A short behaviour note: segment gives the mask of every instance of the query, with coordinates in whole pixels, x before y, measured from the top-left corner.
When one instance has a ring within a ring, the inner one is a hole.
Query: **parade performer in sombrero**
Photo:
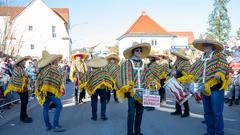
[[[80,52],[78,51],[71,56],[71,57],[73,61],[72,62],[70,73],[70,81],[71,79],[74,83],[75,89],[75,104],[81,103],[83,102],[82,100],[85,96],[86,93],[85,90],[80,88],[80,86],[81,85],[82,85],[84,81],[83,79],[84,73],[88,72],[87,71],[87,67],[85,62],[86,58],[87,60],[89,56],[87,53],[83,52]],[[79,100],[78,98],[78,94],[79,89],[80,89]]]
[[[222,52],[224,48],[222,44],[220,42],[210,39],[210,37],[207,37],[207,39],[202,39],[194,40],[193,45],[195,48],[199,50],[204,52],[202,56],[193,64],[191,73],[195,76],[195,82],[199,83],[203,83],[205,87],[203,90],[203,94],[202,101],[203,99],[204,117],[206,122],[207,128],[207,133],[204,135],[223,135],[224,133],[223,109],[224,105],[224,91],[228,90],[229,78],[229,65],[226,59],[226,54],[222,53]]]
[[[190,75],[191,65],[189,59],[186,54],[184,50],[182,49],[178,50],[180,51],[175,51],[170,53],[177,57],[175,62],[174,62],[173,66],[171,70],[171,75],[175,77],[178,81],[178,82],[182,84],[186,84],[191,82],[192,76]],[[178,102],[176,102],[175,107],[175,112],[172,112],[171,115],[181,115],[181,117],[188,117],[190,115],[189,110],[189,105],[188,100],[183,103],[184,108],[184,112],[182,115],[182,111],[181,106]],[[186,90],[185,88],[184,90]]]
[[[63,129],[59,123],[60,111],[61,113],[62,108],[62,104],[60,99],[64,92],[64,73],[58,65],[62,57],[62,55],[58,55],[50,54],[46,51],[42,51],[42,57],[38,62],[39,74],[38,72],[35,94],[36,95],[39,102],[43,107],[43,115],[46,128],[47,131],[54,129],[55,132],[62,132],[66,130],[64,129]],[[49,118],[49,114],[50,102],[54,103],[56,107],[54,114],[53,125],[50,123]]]
[[[151,51],[147,58],[148,58],[149,62],[147,65],[148,69],[151,72],[151,76],[148,76],[152,79],[148,79],[147,83],[150,84],[150,87],[149,85],[148,88],[152,90],[157,90],[155,91],[159,90],[155,87],[155,88],[151,86],[151,84],[150,82],[154,80],[156,80],[156,86],[158,86],[158,88],[162,87],[160,83],[161,78],[165,77],[167,75],[166,73],[163,77],[162,73],[161,75],[163,68],[161,68],[159,64],[156,62],[161,59],[157,56],[155,51],[153,50],[151,50]],[[154,109],[154,107],[146,107],[144,108],[148,110],[147,111],[155,110]]]
[[[89,69],[87,73],[85,74],[86,76],[86,82],[84,83],[84,87],[85,89],[91,97],[92,115],[92,120],[95,121],[97,120],[97,108],[98,96],[100,96],[101,110],[101,118],[102,120],[106,120],[108,119],[106,116],[106,106],[107,90],[112,90],[114,85],[114,83],[113,81],[107,72],[104,67],[107,65],[107,60],[103,58],[96,56],[95,57],[87,62],[88,69]]]
[[[27,107],[29,95],[28,90],[28,77],[26,72],[25,71],[25,64],[27,60],[31,59],[31,57],[29,56],[24,56],[26,57],[21,57],[17,58],[17,59],[14,65],[13,66],[12,77],[11,75],[10,81],[8,87],[4,92],[5,97],[10,91],[14,91],[18,93],[20,98],[21,103],[20,120],[25,123],[30,123],[33,121],[31,117],[28,116],[27,111]]]
[[[166,100],[166,92],[164,88],[165,81],[166,81],[168,77],[168,73],[170,72],[169,66],[170,68],[169,63],[169,58],[167,53],[164,53],[163,51],[161,52],[160,52],[156,54],[159,58],[158,63],[159,61],[160,67],[160,84],[162,87],[159,89],[160,101],[162,104],[164,100],[165,102]]]
[[[106,58],[108,61],[107,67],[106,65],[105,68],[111,78],[114,82],[113,91],[114,95],[114,99],[117,103],[118,101],[118,99],[116,93],[116,79],[120,69],[120,66],[118,65],[120,61],[120,59],[116,53],[110,53]],[[111,96],[111,91],[107,91],[107,104],[110,100]]]
[[[123,53],[126,60],[125,61],[121,63],[120,70],[117,80],[117,93],[121,95],[121,97],[125,98],[126,96],[128,99],[128,111],[127,130],[127,134],[130,135],[142,135],[141,130],[141,124],[143,111],[142,98],[143,98],[142,93],[140,90],[145,89],[149,86],[147,83],[148,78],[148,74],[151,74],[144,63],[143,59],[147,57],[150,53],[151,47],[149,43],[140,43],[134,42],[132,46],[126,49]],[[152,86],[155,86],[154,82]]]

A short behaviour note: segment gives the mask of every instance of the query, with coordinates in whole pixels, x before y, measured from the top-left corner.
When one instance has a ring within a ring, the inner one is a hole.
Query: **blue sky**
[[[200,34],[205,32],[208,25],[208,16],[213,9],[213,4],[214,0],[42,0],[50,7],[62,7],[69,8],[70,12],[70,20],[72,27],[71,31],[71,35],[73,39],[73,48],[91,45],[100,42],[104,45],[112,45],[115,39],[125,33],[128,29],[136,20],[140,16],[142,11],[146,11],[148,15],[152,18],[159,24],[168,31],[193,31],[196,39]],[[232,34],[235,34],[238,28],[240,28],[240,7],[240,0],[231,0],[227,6],[228,10],[228,14],[231,20],[232,26]],[[19,5],[26,5],[32,0],[10,0],[10,2],[13,1]]]

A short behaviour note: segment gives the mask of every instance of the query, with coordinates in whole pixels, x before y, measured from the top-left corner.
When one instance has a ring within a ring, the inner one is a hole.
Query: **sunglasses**
[[[137,50],[133,50],[136,52],[142,52],[142,49],[135,49]]]

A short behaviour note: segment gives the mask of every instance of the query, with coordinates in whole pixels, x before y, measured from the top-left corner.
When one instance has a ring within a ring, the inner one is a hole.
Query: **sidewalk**
[[[21,106],[20,100],[18,103],[10,106],[11,109],[2,109],[2,111],[4,112],[0,113],[1,117],[0,115],[0,126],[1,126],[13,119],[16,119],[14,118],[19,117],[20,113],[19,115],[20,111],[20,104]],[[32,109],[38,105],[36,98],[32,99],[31,98],[28,104],[28,112]]]

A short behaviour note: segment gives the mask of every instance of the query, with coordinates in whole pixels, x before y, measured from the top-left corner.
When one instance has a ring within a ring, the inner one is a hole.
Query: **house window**
[[[152,40],[151,46],[152,45],[153,46],[157,46],[157,40]]]
[[[52,26],[52,37],[55,38],[56,36],[56,26]]]
[[[30,46],[31,50],[35,49],[35,48],[34,44],[31,44]]]
[[[29,25],[31,26],[28,26],[28,31],[32,31],[33,30],[33,26]]]

